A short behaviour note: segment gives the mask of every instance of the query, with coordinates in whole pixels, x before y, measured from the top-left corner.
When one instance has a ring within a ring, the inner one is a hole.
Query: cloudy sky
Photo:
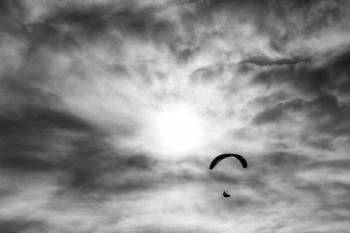
[[[350,14],[350,3],[346,1],[296,1],[272,0],[268,1],[160,0],[128,0],[122,1],[100,0],[0,0],[0,232],[9,233],[157,233],[187,233],[192,232],[215,233],[301,233],[350,232]],[[215,155],[228,152],[243,154],[250,166],[244,170],[235,159],[225,161],[212,170],[207,169]],[[232,195],[227,200],[221,196],[224,188]]]

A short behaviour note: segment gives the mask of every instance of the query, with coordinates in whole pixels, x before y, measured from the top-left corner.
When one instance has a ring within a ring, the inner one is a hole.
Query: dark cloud
[[[293,122],[293,113],[298,115],[302,114],[310,120],[305,123],[309,130],[302,133],[300,136],[301,141],[310,145],[311,146],[322,149],[333,149],[333,137],[348,136],[348,126],[349,124],[348,117],[350,113],[347,104],[339,104],[336,97],[327,94],[323,94],[313,100],[309,101],[298,99],[293,100],[289,102],[280,103],[269,109],[264,110],[256,115],[253,119],[253,124],[272,124]]]
[[[266,155],[262,158],[262,162],[269,164],[269,166],[274,166],[282,169],[289,168],[295,169],[305,163],[309,160],[307,156],[293,154],[285,152],[273,152]]]
[[[282,119],[289,113],[292,112],[299,111],[303,109],[303,101],[300,99],[294,99],[294,100],[282,102],[277,104],[277,106],[275,106],[269,109],[264,110],[256,115],[253,119],[253,123],[256,124],[275,123]]]
[[[253,122],[253,123],[258,124],[273,122],[275,123],[277,121],[281,118],[284,112],[280,109],[277,108],[273,109],[265,110],[254,117]]]
[[[350,110],[346,92],[347,88],[350,84],[349,73],[348,67],[344,65],[349,58],[349,53],[346,51],[332,56],[320,65],[305,64],[295,65],[289,65],[284,67],[272,68],[258,74],[254,82],[263,84],[269,87],[280,87],[283,89],[290,86],[301,96],[301,98],[288,101],[276,99],[270,99],[270,103],[264,103],[267,108],[253,118],[253,123],[257,124],[274,123],[289,119],[292,112],[306,116],[308,120],[306,124],[309,128],[309,132],[305,131],[301,136],[301,141],[315,147],[329,149],[333,148],[333,141],[330,137],[347,137],[348,134]],[[314,134],[318,134],[317,138]]]
[[[339,160],[335,160],[321,161],[315,162],[307,165],[307,167],[312,169],[313,168],[328,168],[337,170],[338,169],[348,169],[350,166],[350,159],[337,159]]]
[[[350,121],[347,119],[350,114],[350,103],[339,103],[337,97],[332,95],[327,94],[323,94],[316,99],[308,103],[307,104],[307,110],[306,110],[310,117],[310,119],[319,119],[319,121],[314,124],[318,132],[325,134],[329,134],[335,136],[349,136],[348,126],[350,125]]]
[[[40,107],[44,109],[47,108],[59,108],[61,101],[59,97],[55,94],[51,92],[41,89],[30,83],[22,81],[23,76],[7,76],[3,74],[4,76],[0,85],[1,94],[2,100],[0,106],[5,109],[2,115],[4,116],[9,113],[17,113],[22,110],[22,107],[26,112],[26,108],[34,107],[39,109]]]
[[[28,26],[30,29],[30,39],[31,47],[30,52],[39,47],[44,46],[54,49],[65,50],[74,48],[82,50],[84,46],[88,46],[92,43],[104,40],[107,46],[113,42],[113,49],[117,51],[122,47],[124,38],[137,39],[144,42],[148,41],[158,43],[169,43],[174,40],[172,37],[174,26],[170,21],[156,17],[157,8],[151,6],[142,8],[131,2],[128,4],[116,4],[110,3],[92,4],[79,4],[71,3],[62,4],[52,7],[50,13],[43,16],[37,21]],[[121,33],[122,37],[112,37],[115,31]]]
[[[1,129],[0,137],[2,142],[0,147],[2,152],[0,158],[0,168],[12,171],[16,170],[18,174],[34,173],[41,172],[48,173],[52,175],[59,174],[58,178],[63,189],[67,191],[71,191],[78,190],[86,192],[99,192],[103,189],[105,194],[108,190],[113,193],[126,192],[149,187],[151,181],[145,175],[143,179],[137,178],[137,174],[145,172],[144,175],[151,171],[154,161],[143,155],[123,155],[119,152],[114,151],[108,144],[104,142],[104,134],[91,124],[71,114],[41,107],[28,107],[24,108],[18,113],[2,113],[0,119],[0,125]],[[125,179],[123,174],[136,173],[131,178]],[[104,178],[107,174],[111,177],[107,180]]]
[[[264,33],[268,33],[271,39],[270,40],[271,47],[278,51],[285,51],[285,46],[288,42],[292,43],[293,39],[300,37],[306,37],[322,31],[326,28],[330,28],[334,27],[343,20],[346,14],[342,7],[345,2],[339,1],[327,1],[323,2],[311,1],[272,1],[268,4],[269,10],[269,15],[265,16],[261,15],[264,20],[257,22],[259,26],[258,28]],[[287,27],[281,28],[282,25],[288,25]]]
[[[315,148],[323,150],[327,150],[331,151],[335,149],[332,136],[323,135],[320,137],[316,137],[315,134],[309,134],[305,133],[301,135],[301,140],[305,143]]]
[[[297,65],[290,65],[276,68],[272,68],[266,71],[262,71],[255,79],[255,83],[261,83],[267,85],[276,85],[285,83],[293,85],[297,89],[304,93],[311,94],[321,94],[327,92],[333,91],[340,94],[343,94],[348,85],[348,79],[346,78],[349,74],[348,67],[344,65],[349,59],[349,53],[348,50],[330,58],[324,57],[328,61],[321,65],[316,66],[308,63]],[[329,56],[329,54],[324,54],[324,56]]]
[[[295,65],[302,62],[306,62],[308,61],[307,59],[299,58],[286,58],[278,59],[274,60],[268,57],[259,56],[257,57],[252,57],[244,60],[239,63],[242,64],[251,64],[263,67],[264,66],[272,66],[291,65]]]
[[[23,29],[23,25],[26,14],[27,13],[25,7],[21,2],[21,1],[14,0],[14,1],[9,0],[5,0],[0,2],[0,20],[1,18],[0,26],[1,30],[0,35],[5,32],[10,33],[16,33],[21,32],[19,31]]]
[[[296,172],[298,178],[298,182],[295,182],[294,187],[306,197],[313,199],[317,204],[315,208],[319,211],[324,211],[325,214],[321,217],[331,221],[342,221],[344,215],[344,211],[346,212],[350,211],[350,207],[346,201],[346,198],[350,193],[349,183],[345,180],[339,179],[336,177],[342,176],[346,177],[348,173],[347,171],[349,167],[349,159],[340,159],[336,160],[331,160],[307,163],[302,167],[302,169]]]
[[[0,231],[4,233],[15,233],[36,232],[42,232],[49,231],[49,227],[43,222],[39,220],[34,220],[18,218],[19,219],[13,218],[15,219],[6,219],[2,218],[1,220],[0,218]]]
[[[215,20],[217,15],[226,16],[228,21],[230,20],[230,15],[235,15],[235,19],[251,22],[261,34],[268,36],[270,39],[270,45],[272,49],[281,52],[287,52],[286,47],[289,43],[293,43],[294,38],[307,37],[316,33],[322,32],[322,30],[336,27],[346,20],[348,3],[344,1],[325,1],[321,2],[317,1],[278,1],[274,0],[262,2],[250,1],[238,1],[214,0],[212,1],[206,1],[196,5],[196,11],[192,14],[195,14],[194,20],[199,19],[207,24],[211,23]],[[294,54],[306,55],[305,51],[298,52]],[[289,59],[283,61],[289,63]]]
[[[28,107],[27,109],[23,109],[18,113],[2,113],[0,126],[2,130],[0,136],[3,142],[1,146],[3,152],[1,156],[1,166],[12,169],[41,170],[41,169],[45,170],[58,166],[55,161],[59,155],[50,153],[52,145],[60,143],[59,139],[59,135],[54,135],[56,134],[55,130],[59,130],[63,133],[65,130],[80,131],[84,131],[89,130],[89,125],[68,114],[64,114],[53,110],[42,108]]]
[[[288,100],[289,98],[288,93],[282,90],[278,90],[277,92],[269,93],[269,94],[264,96],[260,96],[252,100],[252,104],[259,106],[272,106],[275,104],[276,100],[279,100],[281,102],[289,101]]]
[[[93,154],[88,158],[80,157],[71,159],[66,163],[65,178],[64,176],[61,184],[66,188],[62,192],[65,192],[77,191],[85,193],[90,193],[96,195],[102,195],[125,193],[145,190],[151,188],[155,183],[152,173],[154,161],[143,155],[129,155],[124,158],[116,154],[105,157],[98,154]]]

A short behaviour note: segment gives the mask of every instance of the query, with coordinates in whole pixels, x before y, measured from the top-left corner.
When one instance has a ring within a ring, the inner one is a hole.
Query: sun
[[[204,136],[204,124],[203,120],[198,113],[195,108],[188,104],[184,103],[174,103],[162,107],[159,111],[154,112],[151,123],[153,143],[156,149],[165,154],[172,156],[176,155],[178,157],[183,156],[192,152],[199,148],[203,144]]]

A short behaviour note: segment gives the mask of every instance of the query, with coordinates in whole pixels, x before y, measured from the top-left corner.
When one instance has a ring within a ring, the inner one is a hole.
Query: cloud
[[[307,62],[307,60],[305,60],[298,58],[291,58],[293,59],[288,58],[272,60],[270,58],[266,57],[253,57],[246,60],[241,61],[241,64],[253,64],[259,66],[273,66],[290,65],[294,65],[301,62]]]
[[[267,1],[263,3],[252,1],[104,1],[55,2],[1,1],[0,28],[0,80],[0,229],[5,232],[167,232],[229,232],[233,230],[241,232],[311,232],[330,231],[345,232],[348,228],[349,203],[345,200],[349,194],[348,170],[349,132],[349,95],[348,4],[344,1]],[[164,148],[161,152],[150,123],[157,112],[173,103],[180,103],[193,108],[203,122],[203,142],[196,152],[171,156]],[[225,152],[242,153],[250,163],[246,170],[231,161],[226,161],[214,170],[208,170],[209,161],[216,155]],[[225,188],[231,195],[231,199],[223,199],[221,195]]]
[[[16,170],[19,172],[48,172],[52,173],[61,172],[68,178],[67,186],[74,189],[79,188],[97,189],[99,187],[103,188],[108,185],[103,182],[102,176],[107,173],[111,173],[115,176],[121,176],[125,171],[141,170],[138,172],[150,170],[152,162],[146,156],[140,155],[134,155],[123,158],[123,156],[116,152],[109,149],[103,138],[103,134],[88,123],[70,114],[55,111],[47,109],[29,107],[18,114],[10,114],[1,118],[1,131],[2,144],[1,149],[3,153],[0,158],[0,165],[3,169]],[[116,184],[121,191],[125,184],[125,189],[131,187],[127,184],[133,185],[131,179],[131,182]]]
[[[0,230],[5,233],[23,232],[34,231],[44,231],[48,230],[48,227],[43,222],[34,220],[18,219],[14,219],[10,220],[0,220]]]
[[[346,127],[348,123],[347,116],[349,115],[348,110],[348,103],[343,101],[344,97],[343,88],[346,88],[346,82],[344,78],[347,74],[347,68],[341,64],[347,59],[347,52],[344,52],[339,55],[335,55],[325,62],[318,66],[309,64],[298,66],[289,66],[285,68],[272,68],[266,71],[259,73],[255,79],[256,82],[271,86],[276,86],[287,85],[286,87],[292,87],[301,98],[288,101],[284,100],[269,108],[263,111],[254,117],[253,123],[273,123],[284,118],[290,117],[290,113],[304,114],[312,131],[321,135],[319,139],[311,139],[315,135],[305,136],[308,134],[305,131],[303,138],[310,142],[310,144],[317,143],[317,140],[325,141],[327,136],[334,137],[338,137],[347,136]],[[325,143],[329,145],[325,147],[331,147],[330,141]]]

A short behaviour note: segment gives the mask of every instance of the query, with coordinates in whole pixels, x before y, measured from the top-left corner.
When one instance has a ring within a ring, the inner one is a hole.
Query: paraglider
[[[245,158],[242,156],[238,154],[223,154],[219,155],[213,159],[209,167],[209,169],[213,169],[216,165],[226,158],[233,157],[240,161],[241,164],[243,168],[247,168],[248,166],[248,164]],[[223,193],[223,197],[226,198],[230,197],[230,193],[229,195],[225,190]]]
[[[225,198],[230,197],[230,195],[225,191],[224,190],[223,195]]]

